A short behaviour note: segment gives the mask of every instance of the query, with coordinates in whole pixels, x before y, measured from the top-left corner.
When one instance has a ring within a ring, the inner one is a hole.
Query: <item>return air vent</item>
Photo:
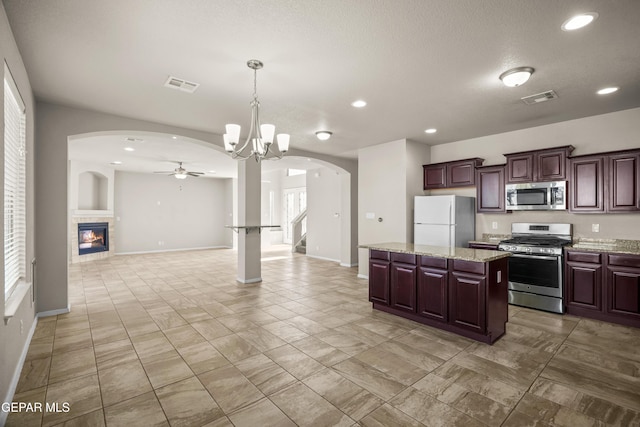
[[[528,105],[531,105],[539,103],[558,98],[558,96],[553,90],[549,90],[541,93],[536,94],[521,98],[524,103]]]
[[[185,92],[192,93],[199,87],[199,83],[190,82],[170,75],[163,86],[167,87],[180,90]]]

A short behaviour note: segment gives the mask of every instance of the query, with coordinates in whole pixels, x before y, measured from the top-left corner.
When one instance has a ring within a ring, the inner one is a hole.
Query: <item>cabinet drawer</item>
[[[631,255],[625,254],[608,254],[608,264],[613,265],[631,267],[640,268],[640,256]]]
[[[447,269],[447,259],[443,258],[438,258],[427,256],[421,256],[420,259],[420,265],[430,267],[443,269]]]
[[[480,262],[476,262],[460,260],[453,260],[453,269],[454,271],[471,273],[475,274],[484,275],[485,273],[485,264]]]
[[[389,261],[389,252],[387,251],[375,250],[371,249],[370,252],[370,259],[379,259]]]
[[[391,260],[392,262],[409,264],[416,265],[416,255],[412,254],[400,253],[392,252],[391,255]]]
[[[601,264],[601,254],[592,252],[581,252],[567,251],[567,261],[581,262],[588,263]]]

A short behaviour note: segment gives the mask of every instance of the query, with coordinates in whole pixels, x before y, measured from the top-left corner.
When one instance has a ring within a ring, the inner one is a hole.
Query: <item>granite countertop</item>
[[[469,241],[469,243],[484,244],[493,244],[497,245],[500,241],[505,240],[511,238],[511,235],[507,234],[496,234],[484,233],[480,239],[476,240]]]
[[[640,241],[636,240],[610,239],[579,238],[578,240],[573,242],[572,246],[568,246],[565,248],[593,252],[599,252],[620,253],[625,254],[640,255]]]
[[[439,258],[443,258],[476,262],[487,262],[511,256],[511,252],[476,249],[453,247],[451,248],[447,247],[423,245],[416,245],[409,243],[386,242],[386,243],[363,244],[358,247],[364,248],[394,252],[430,256]]]

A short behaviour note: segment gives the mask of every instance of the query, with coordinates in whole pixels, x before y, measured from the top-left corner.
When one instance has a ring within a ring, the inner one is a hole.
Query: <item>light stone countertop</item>
[[[508,257],[512,254],[510,252],[453,247],[451,248],[447,247],[423,245],[416,245],[409,243],[387,242],[383,243],[363,244],[358,247],[364,248],[401,253],[430,256],[440,258],[460,260],[476,262],[486,262]]]
[[[610,239],[580,238],[570,246],[566,246],[567,249],[572,249],[590,252],[602,252],[626,254],[636,255],[640,255],[640,241],[636,240]]]
[[[496,234],[484,233],[480,239],[476,240],[469,241],[469,243],[484,244],[493,244],[497,245],[500,241],[505,240],[511,238],[511,235],[505,234]]]

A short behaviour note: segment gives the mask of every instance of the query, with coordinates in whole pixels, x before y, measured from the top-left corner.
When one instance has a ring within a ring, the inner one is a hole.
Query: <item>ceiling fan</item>
[[[197,177],[205,174],[202,172],[198,172],[188,171],[182,166],[184,162],[176,162],[179,166],[172,171],[154,171],[154,173],[161,174],[166,174],[170,176],[174,176],[178,179],[186,179],[188,176]]]

